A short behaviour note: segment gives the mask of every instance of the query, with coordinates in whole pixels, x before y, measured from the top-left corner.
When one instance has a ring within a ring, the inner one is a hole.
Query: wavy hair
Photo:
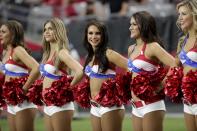
[[[197,35],[197,0],[185,0],[181,1],[180,3],[178,3],[176,7],[177,11],[178,11],[180,7],[184,6],[191,10],[191,13],[193,17],[193,22],[194,26],[193,26],[195,29],[194,28],[196,37]],[[178,46],[180,46],[181,49],[184,40],[187,34],[187,32],[184,32],[184,35],[179,39]],[[177,22],[176,22],[178,27],[180,28],[179,20],[177,20]],[[178,51],[177,54],[179,53]],[[196,38],[197,40],[197,37]]]
[[[97,21],[92,21],[88,23],[85,29],[85,34],[83,43],[85,48],[88,52],[88,53],[87,57],[85,61],[84,68],[93,58],[93,56],[95,56],[94,63],[97,63],[99,66],[99,71],[103,73],[104,72],[109,68],[109,63],[108,59],[106,55],[106,52],[108,44],[108,37],[107,30],[104,24],[101,23]],[[87,37],[88,33],[88,30],[90,26],[96,26],[100,32],[101,34],[101,40],[97,47],[95,51],[93,49],[91,45],[88,41]]]
[[[196,35],[197,33],[197,0],[183,0],[183,1],[177,4],[176,9],[178,10],[180,7],[185,6],[192,11],[191,12],[191,13],[193,17],[193,22],[195,30]],[[179,22],[177,19],[177,25],[179,28]]]
[[[132,16],[135,20],[139,28],[140,34],[141,37],[144,42],[148,43],[155,42],[159,43],[164,48],[163,43],[160,38],[157,32],[157,29],[156,22],[153,16],[149,13],[145,11],[140,11],[135,13]]]
[[[58,18],[53,18],[49,20],[48,20],[44,23],[43,30],[44,33],[44,28],[47,23],[51,23],[52,27],[52,28],[54,32],[55,41],[57,42],[58,46],[58,53],[61,49],[65,49],[69,50],[69,43],[67,35],[67,32],[63,21]],[[43,46],[43,56],[42,61],[43,63],[47,61],[50,55],[50,49],[51,51],[50,43],[45,40],[44,35],[43,38],[42,42]],[[57,67],[60,63],[60,61],[58,57],[56,57],[55,62],[55,66]]]
[[[1,24],[3,25],[0,26],[5,25],[7,27],[11,34],[11,38],[9,42],[13,48],[18,47],[16,46],[21,46],[25,48],[24,35],[24,30],[22,24],[15,20],[9,20],[6,22]],[[5,48],[7,48],[5,44],[4,47]]]

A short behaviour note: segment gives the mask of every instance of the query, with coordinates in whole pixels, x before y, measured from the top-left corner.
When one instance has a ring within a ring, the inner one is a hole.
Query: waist
[[[90,102],[90,104],[96,107],[101,107],[101,105],[95,101],[91,99]]]
[[[49,88],[44,88],[42,92],[42,96],[44,104],[48,106],[63,106],[65,104],[70,102],[74,100],[74,97],[72,91],[68,89],[63,89],[61,86],[60,88],[56,87],[51,87]]]
[[[131,98],[131,103],[134,108],[139,108],[150,104],[154,103],[158,101],[161,101],[163,99],[153,99],[150,101],[142,101],[144,100],[135,101],[132,99]]]
[[[185,104],[189,106],[191,106],[195,104],[197,104],[197,102],[190,102],[186,100],[183,99],[183,104]]]
[[[30,74],[26,72],[14,72],[6,70],[7,71],[3,71],[4,74],[8,76],[12,76],[19,77],[28,76]]]
[[[55,80],[56,80],[60,79],[62,75],[58,75],[49,73],[45,71],[46,72],[41,72],[40,70],[41,75],[48,78]]]
[[[43,89],[48,88],[50,88],[52,84],[55,80],[47,77],[44,77],[43,80]]]

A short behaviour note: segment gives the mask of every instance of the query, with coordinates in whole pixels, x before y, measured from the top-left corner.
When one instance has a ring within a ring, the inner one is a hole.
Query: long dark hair
[[[159,43],[164,48],[163,43],[160,38],[157,32],[157,29],[156,22],[153,16],[147,12],[145,11],[139,11],[141,12],[137,12],[133,14],[133,17],[138,25],[140,33],[140,35],[143,41],[147,43],[155,42]]]
[[[105,25],[100,23],[101,22],[96,21],[92,21],[88,23],[85,29],[84,43],[83,41],[83,43],[85,48],[88,52],[88,53],[85,63],[84,68],[93,58],[93,56],[95,56],[94,63],[97,63],[99,66],[99,71],[103,73],[104,72],[108,69],[109,65],[109,62],[107,58],[106,53],[108,41],[108,36],[107,31]],[[97,27],[101,34],[101,40],[97,47],[95,51],[94,51],[92,47],[88,41],[87,39],[88,29],[92,25]]]
[[[18,21],[12,20],[10,20],[6,22],[1,25],[5,25],[11,33],[11,38],[9,42],[9,43],[13,45],[10,45],[14,48],[18,46],[21,46],[25,48],[24,35],[24,30],[22,25]],[[5,46],[4,48],[6,48]]]

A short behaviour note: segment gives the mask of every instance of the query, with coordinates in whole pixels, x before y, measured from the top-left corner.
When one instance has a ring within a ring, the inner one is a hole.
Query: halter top
[[[106,69],[108,70],[104,73],[99,73],[99,65],[93,65],[92,67],[88,65],[85,67],[85,74],[91,78],[101,78],[99,79],[113,78],[115,77],[116,73],[115,71],[111,69]]]
[[[191,48],[187,53],[184,49],[184,48],[188,38],[188,35],[187,35],[184,40],[182,47],[182,49],[179,55],[180,60],[182,64],[187,65],[192,67],[197,68],[197,48],[195,47]]]
[[[50,60],[43,64],[40,64],[39,68],[41,75],[49,78],[57,80],[61,78],[59,77],[63,76],[61,75],[54,74],[59,70],[55,67],[54,62],[55,52],[54,54],[51,59],[52,60]],[[60,69],[61,73],[66,74],[67,74],[65,71],[61,70]]]
[[[25,65],[21,64],[18,63],[14,61],[12,57],[14,50],[12,49],[8,60],[4,63],[6,64],[1,64],[0,66],[0,70],[2,70],[2,71],[5,75],[12,76],[27,76],[29,73],[28,69]]]
[[[147,58],[144,54],[146,47],[146,42],[143,46],[142,50],[140,51],[140,55],[139,55],[133,59],[134,60],[129,59],[127,64],[129,71],[137,73],[144,72],[156,72],[158,67],[158,63],[155,62]]]

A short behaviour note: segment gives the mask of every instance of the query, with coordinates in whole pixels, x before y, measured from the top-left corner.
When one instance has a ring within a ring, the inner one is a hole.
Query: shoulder
[[[69,51],[66,49],[62,49],[58,52],[58,56],[67,55],[69,55]]]
[[[115,51],[111,49],[107,49],[106,52],[106,56],[109,61],[110,61],[116,56],[117,52],[115,52]]]
[[[18,46],[14,48],[14,51],[19,51],[17,50],[21,51],[23,51],[21,50],[25,51],[25,48],[21,46]]]
[[[30,54],[26,51],[24,47],[20,46],[18,46],[14,48],[13,51],[13,59],[18,59],[23,60],[27,58],[30,58]]]
[[[21,46],[16,46],[18,47],[15,47],[13,51],[15,52],[12,52],[17,54],[20,53],[25,53],[23,52],[27,53],[26,52],[25,48]]]
[[[164,51],[165,49],[157,42],[152,42],[146,45],[146,53],[147,53],[151,56],[155,56],[157,53],[157,55]]]
[[[106,56],[109,57],[114,55],[118,53],[117,52],[111,49],[107,49],[106,52]]]
[[[119,53],[111,49],[107,49],[106,54],[107,57],[109,61],[114,61],[112,62],[119,61],[119,59],[123,58],[121,57],[123,56]]]
[[[157,42],[152,42],[148,44],[147,43],[148,48],[155,49],[162,48],[160,44]]]
[[[110,54],[114,52],[114,50],[108,48],[106,51],[106,55]]]

